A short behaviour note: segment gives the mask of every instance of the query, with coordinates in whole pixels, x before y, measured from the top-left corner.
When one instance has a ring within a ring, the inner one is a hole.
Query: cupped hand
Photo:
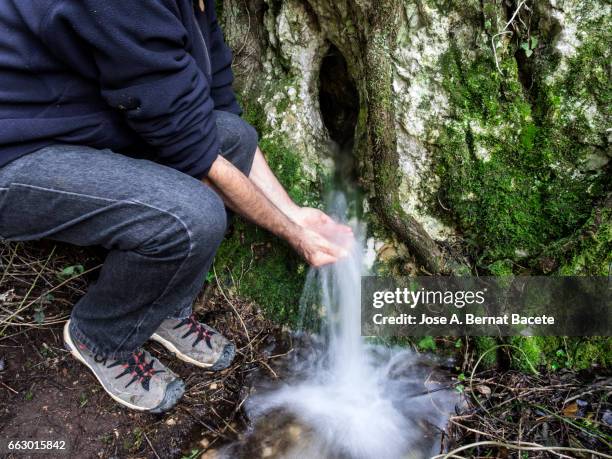
[[[354,241],[353,230],[348,226],[337,222],[329,216],[319,209],[306,207],[300,207],[292,216],[292,220],[302,227],[308,229],[317,233],[330,241],[340,245],[345,248],[349,249]]]
[[[295,249],[312,267],[320,267],[329,264],[335,263],[339,259],[348,256],[348,250],[341,246],[332,242],[317,232],[301,226],[298,232],[289,242]]]

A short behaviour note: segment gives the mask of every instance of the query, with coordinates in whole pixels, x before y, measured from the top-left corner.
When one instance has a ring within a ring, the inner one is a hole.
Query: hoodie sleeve
[[[213,111],[214,103],[207,80],[185,48],[187,34],[175,2],[168,0],[79,0],[72,2],[55,2],[41,23],[40,37],[57,53],[65,52],[67,61],[75,57],[68,54],[83,46],[89,58],[94,60],[102,96],[109,106],[123,112],[130,127],[155,149],[160,162],[197,178],[205,176],[220,151]],[[66,43],[76,38],[80,41],[78,46]]]
[[[231,50],[225,43],[222,31],[218,23],[215,7],[215,1],[209,0],[206,5],[206,16],[210,32],[210,48],[213,82],[212,80],[211,95],[215,104],[215,109],[220,110],[227,111],[238,115],[242,115],[242,110],[237,101],[232,85],[234,77],[231,65],[233,56]]]

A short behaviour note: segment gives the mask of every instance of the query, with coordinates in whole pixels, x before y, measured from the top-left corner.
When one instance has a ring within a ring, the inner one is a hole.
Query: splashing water
[[[247,403],[247,411],[255,426],[246,441],[257,442],[259,437],[283,436],[283,429],[290,433],[277,449],[261,456],[288,458],[313,458],[388,459],[428,456],[436,442],[436,431],[431,425],[443,428],[455,400],[452,390],[443,390],[448,381],[436,373],[437,369],[408,351],[367,344],[360,335],[360,282],[365,270],[362,258],[364,228],[355,220],[351,220],[357,241],[349,256],[334,264],[309,272],[302,299],[303,316],[313,309],[311,302],[317,299],[325,319],[324,335],[326,343],[322,351],[308,349],[308,358],[298,358],[290,365],[288,383],[253,395]],[[344,195],[337,192],[331,202],[330,213],[340,220],[346,221],[347,205]],[[238,454],[234,451],[231,457],[246,457],[254,453]],[[266,434],[265,422],[272,424]],[[274,416],[281,420],[274,424]]]

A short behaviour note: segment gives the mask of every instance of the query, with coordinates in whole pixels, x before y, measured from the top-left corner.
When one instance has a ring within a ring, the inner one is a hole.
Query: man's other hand
[[[298,226],[298,231],[291,237],[287,240],[299,254],[313,267],[320,267],[329,264],[335,263],[339,259],[348,256],[348,250],[340,245],[334,243],[319,233],[304,227]]]
[[[295,210],[289,217],[300,226],[315,232],[327,239],[347,249],[351,248],[354,241],[354,236],[351,227],[338,223],[329,216],[317,208],[301,207]]]

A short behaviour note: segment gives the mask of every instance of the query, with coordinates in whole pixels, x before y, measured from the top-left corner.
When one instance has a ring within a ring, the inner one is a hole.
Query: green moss
[[[487,267],[491,275],[496,276],[509,276],[513,274],[513,264],[511,260],[503,259],[505,260],[498,260]]]
[[[232,234],[222,243],[215,260],[215,268],[222,286],[229,288],[232,293],[256,302],[263,309],[267,316],[280,323],[288,323],[294,326],[297,321],[299,301],[303,284],[306,266],[293,252],[289,246],[262,229],[261,229],[236,217]]]
[[[482,360],[480,361],[479,368],[481,370],[487,368],[494,368],[497,364],[497,354],[496,350],[492,350],[499,344],[496,338],[492,337],[482,336],[484,337],[475,337],[474,340],[476,347],[478,356],[482,356]]]
[[[489,45],[470,50],[477,57],[469,57],[455,43],[441,59],[440,64],[444,77],[443,85],[447,92],[453,112],[451,120],[441,127],[434,169],[435,174],[441,178],[440,191],[444,203],[453,210],[451,216],[432,200],[428,203],[431,210],[457,226],[464,234],[470,253],[483,266],[491,265],[493,272],[509,261],[537,256],[549,245],[574,233],[589,217],[595,201],[605,194],[611,178],[604,173],[576,173],[577,169],[594,147],[583,142],[585,138],[594,134],[580,103],[592,96],[603,114],[610,105],[610,90],[606,78],[607,60],[603,34],[599,33],[583,45],[571,61],[565,78],[552,84],[537,80],[537,98],[521,85],[517,63],[512,54],[500,59],[501,73],[497,71]],[[553,65],[552,57],[545,62]]]
[[[512,367],[525,371],[531,371],[528,359],[535,368],[544,368],[548,370],[557,370],[561,369],[582,370],[595,366],[609,367],[612,362],[612,338],[605,337],[571,338],[563,337],[513,337],[509,341],[523,351],[512,351]]]
[[[223,0],[215,0],[215,10],[219,23],[223,23],[223,19],[224,9]]]
[[[556,254],[561,254],[558,261],[560,266],[556,272],[561,275],[581,275],[608,276],[612,271],[612,208],[604,206],[593,210],[591,216],[580,232],[571,237],[560,240],[546,250],[545,255],[546,259],[552,257]]]
[[[302,159],[292,150],[286,146],[284,139],[276,137],[266,137],[261,138],[259,144],[271,168],[292,199],[298,204],[306,206],[316,206],[320,201],[319,185],[312,182],[305,174],[302,168]]]

